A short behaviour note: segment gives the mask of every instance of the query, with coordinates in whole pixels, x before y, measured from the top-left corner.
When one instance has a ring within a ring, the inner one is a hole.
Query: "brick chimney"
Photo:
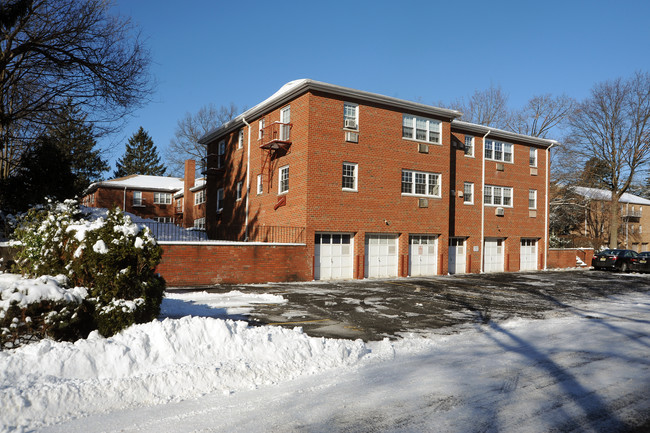
[[[184,190],[183,213],[183,227],[188,228],[194,226],[194,217],[193,213],[194,203],[193,193],[189,189],[195,186],[195,161],[190,159],[185,161],[184,172]]]

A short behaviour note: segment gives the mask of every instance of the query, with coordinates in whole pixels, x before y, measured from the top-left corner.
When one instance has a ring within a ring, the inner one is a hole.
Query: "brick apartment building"
[[[570,237],[577,246],[585,246],[600,249],[609,245],[609,203],[611,199],[611,192],[603,189],[580,187],[572,187],[572,191],[585,199],[584,220],[582,224]],[[628,193],[624,193],[619,200],[619,227],[618,244],[620,248],[631,249],[638,252],[650,251],[650,200]]]
[[[141,175],[132,175],[115,179],[93,183],[87,188],[81,201],[84,206],[110,209],[116,207],[146,219],[151,219],[158,222],[173,223],[182,227],[193,227],[205,229],[205,178],[195,179],[195,160],[186,160],[184,178]]]
[[[548,151],[556,142],[459,121],[459,112],[310,80],[300,80],[287,83],[274,95],[203,137],[199,142],[207,146],[206,226],[209,238],[216,239],[227,233],[239,233],[242,239],[268,226],[296,227],[305,229],[307,248],[315,279],[326,279],[434,275],[450,273],[513,271],[545,268],[548,239]]]

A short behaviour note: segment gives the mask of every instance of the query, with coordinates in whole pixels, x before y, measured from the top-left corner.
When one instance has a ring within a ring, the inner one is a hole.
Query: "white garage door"
[[[397,235],[391,234],[367,234],[365,239],[366,265],[365,276],[369,278],[396,277],[398,272],[398,260]]]
[[[484,268],[484,272],[504,272],[504,240],[501,238],[485,238]]]
[[[315,238],[315,279],[319,280],[338,279],[349,279],[353,278],[353,238],[351,234],[347,233],[316,233]]]
[[[466,272],[466,242],[465,238],[449,238],[449,255],[448,272],[451,274],[461,274]]]
[[[409,276],[432,276],[437,274],[437,236],[431,235],[410,235],[409,240]]]
[[[520,270],[538,270],[537,255],[537,239],[521,239],[520,248]]]

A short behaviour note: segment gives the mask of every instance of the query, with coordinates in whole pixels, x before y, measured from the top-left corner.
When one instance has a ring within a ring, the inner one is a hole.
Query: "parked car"
[[[592,266],[596,269],[618,270],[622,272],[626,272],[630,270],[638,267],[638,253],[632,250],[622,249],[607,249],[594,255],[592,259]]]
[[[647,252],[642,252],[638,254],[637,261],[632,265],[631,269],[638,272],[650,272],[650,252],[646,251]]]

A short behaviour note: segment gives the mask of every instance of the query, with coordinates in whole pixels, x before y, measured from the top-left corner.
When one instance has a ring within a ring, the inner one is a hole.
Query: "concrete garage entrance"
[[[315,238],[315,262],[314,271],[316,280],[345,279],[349,279],[353,278],[353,235],[349,233],[316,233]]]
[[[395,234],[366,234],[365,241],[366,265],[366,278],[382,278],[397,277],[398,273],[398,236]]]

